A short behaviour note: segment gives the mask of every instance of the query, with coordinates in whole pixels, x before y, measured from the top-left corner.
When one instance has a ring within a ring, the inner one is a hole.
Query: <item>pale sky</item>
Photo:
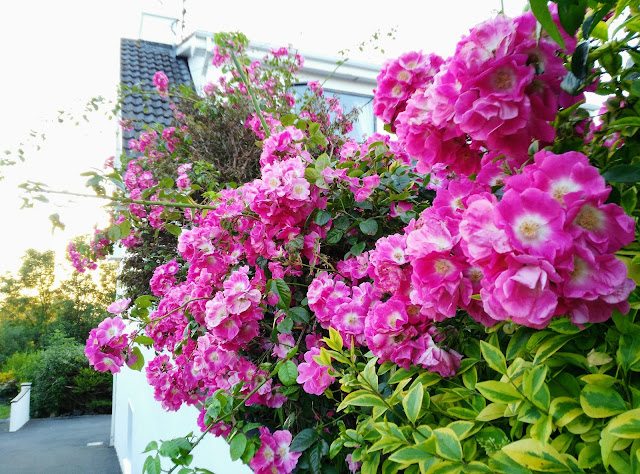
[[[1,235],[0,274],[18,269],[21,257],[28,248],[56,250],[60,262],[67,242],[76,235],[91,233],[96,224],[104,224],[106,220],[97,200],[79,200],[69,204],[67,199],[55,198],[51,205],[37,204],[35,209],[19,210],[21,202],[17,185],[28,180],[43,181],[52,188],[84,192],[82,172],[98,167],[115,152],[115,124],[104,117],[104,110],[89,115],[89,124],[82,119],[84,104],[93,97],[101,96],[113,99],[119,76],[119,41],[120,37],[139,38],[141,11],[175,17],[181,16],[183,0],[111,0],[107,2],[67,0],[25,0],[0,3],[0,42],[3,46],[3,64],[0,75],[0,153],[7,149],[16,151],[21,142],[33,143],[29,136],[30,130],[47,135],[40,152],[25,147],[27,163],[0,169],[5,178],[0,183],[3,224]],[[186,0],[186,30],[241,31],[254,41],[283,45],[291,44],[303,52],[338,57],[338,50],[352,49],[351,58],[379,64],[406,51],[415,50],[450,55],[460,37],[476,24],[493,16],[500,7],[500,0],[429,0],[392,2],[375,0],[328,0],[320,3],[272,1],[214,2],[210,0]],[[384,32],[396,28],[395,40],[379,43],[386,50],[384,55],[370,48],[364,57],[357,51],[359,43],[368,41],[377,30]],[[52,236],[48,215],[58,212],[67,229]],[[506,13],[513,16],[522,12],[526,0],[504,0]],[[77,127],[72,123],[57,124],[58,110],[72,113],[81,121]]]

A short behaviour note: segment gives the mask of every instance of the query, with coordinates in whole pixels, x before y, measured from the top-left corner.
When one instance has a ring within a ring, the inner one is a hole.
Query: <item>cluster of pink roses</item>
[[[107,318],[99,324],[99,326],[91,331],[85,349],[85,354],[89,361],[90,365],[94,366],[95,370],[106,372],[116,373],[120,372],[120,368],[128,361],[129,365],[135,363],[135,356],[129,353],[129,338],[125,331],[125,324],[119,316],[112,318]],[[109,308],[113,310],[113,305]]]
[[[163,97],[167,97],[168,95],[169,80],[165,73],[161,71],[157,71],[154,75],[153,79],[153,83],[156,87],[160,96]]]
[[[67,254],[72,266],[79,272],[83,273],[86,269],[95,270],[98,266],[96,261],[105,259],[110,250],[111,241],[106,236],[104,230],[94,229],[94,238],[88,242],[87,249],[81,252],[75,242],[70,242],[67,246]]]
[[[275,431],[272,435],[266,427],[260,427],[260,438],[261,446],[256,453],[250,462],[250,467],[254,470],[255,474],[288,474],[292,472],[296,465],[301,453],[297,452],[291,452],[289,448],[292,440],[292,434],[287,430]]]
[[[481,294],[485,312],[493,319],[499,321],[509,318],[517,323],[539,328],[545,327],[553,316],[565,314],[577,325],[608,320],[614,308],[626,313],[629,309],[627,298],[636,285],[627,275],[626,266],[613,254],[635,239],[635,221],[616,204],[605,204],[610,191],[596,168],[589,165],[587,157],[577,152],[570,152],[560,155],[542,151],[535,155],[535,162],[524,167],[522,174],[506,177],[503,198],[499,201],[487,192],[467,199],[465,212],[459,228],[468,261],[481,268],[483,273]]]
[[[95,261],[91,261],[88,257],[82,255],[78,250],[77,246],[74,242],[70,242],[67,246],[67,253],[72,266],[80,273],[84,273],[86,269],[92,270],[96,269],[98,265]]]
[[[386,64],[380,76],[375,98],[377,115],[397,129],[398,137],[412,157],[418,160],[418,172],[429,173],[435,165],[444,164],[454,172],[467,175],[479,172],[482,152],[488,150],[504,154],[510,164],[520,166],[527,158],[527,151],[533,139],[548,145],[555,137],[555,131],[551,124],[560,105],[567,106],[579,101],[581,97],[572,97],[561,90],[560,84],[567,72],[558,53],[559,47],[547,37],[538,38],[535,18],[531,11],[513,19],[500,15],[477,26],[458,43],[454,56],[444,61],[437,57],[427,57],[420,53],[408,53]],[[566,41],[571,52],[577,41],[567,36]]]

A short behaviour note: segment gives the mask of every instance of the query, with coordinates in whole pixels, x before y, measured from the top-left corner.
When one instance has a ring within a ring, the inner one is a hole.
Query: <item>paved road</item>
[[[0,473],[8,474],[120,474],[120,469],[114,448],[109,447],[111,415],[99,415],[63,418],[33,419],[17,432],[0,432]],[[92,447],[89,443],[95,443]]]

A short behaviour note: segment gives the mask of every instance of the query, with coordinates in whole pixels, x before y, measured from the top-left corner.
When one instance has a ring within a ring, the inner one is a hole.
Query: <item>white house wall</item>
[[[153,398],[153,388],[146,382],[145,372],[139,372],[124,367],[121,373],[114,375],[114,400],[112,417],[113,429],[113,441],[123,474],[140,474],[143,470],[144,462],[149,453],[142,453],[150,441],[168,440],[186,435],[192,431],[198,437],[201,432],[196,422],[198,412],[195,407],[185,406],[176,412],[167,412],[162,409],[160,403]],[[228,445],[224,439],[208,435],[193,451],[194,458],[191,467],[203,467],[216,473],[251,474],[253,470],[239,461],[231,461]],[[147,349],[142,352],[148,362],[154,357],[154,352]],[[172,467],[169,461],[161,466],[165,469]]]

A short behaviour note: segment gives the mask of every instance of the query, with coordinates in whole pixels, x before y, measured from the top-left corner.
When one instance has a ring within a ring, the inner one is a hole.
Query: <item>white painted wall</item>
[[[21,383],[21,392],[11,401],[10,424],[9,431],[14,432],[18,430],[28,422],[30,418],[29,414],[30,410],[30,397],[31,383]]]
[[[114,398],[112,418],[113,436],[113,444],[116,450],[123,474],[138,474],[142,472],[144,462],[149,453],[141,453],[150,441],[167,440],[184,436],[192,431],[197,437],[201,432],[196,422],[198,411],[193,407],[185,406],[177,412],[166,412],[153,397],[153,389],[147,383],[144,370],[140,372],[123,367],[122,372],[114,375]],[[223,438],[218,438],[208,434],[193,451],[194,459],[190,467],[203,467],[217,473],[249,474],[253,471],[240,461],[231,461],[228,445]],[[143,350],[144,359],[148,361],[154,357],[153,350]],[[163,469],[171,468],[171,463],[163,464]]]

